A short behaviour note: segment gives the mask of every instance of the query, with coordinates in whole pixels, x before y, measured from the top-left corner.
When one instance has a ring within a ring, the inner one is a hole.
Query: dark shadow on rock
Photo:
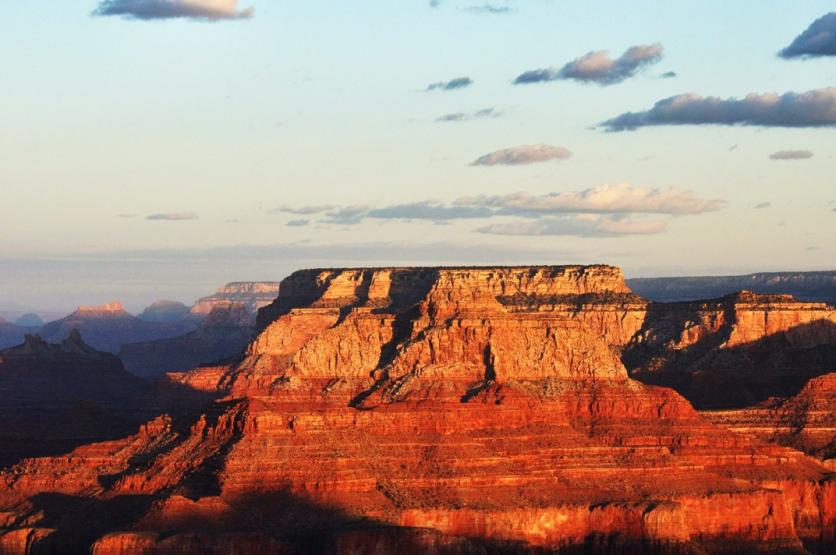
[[[623,351],[622,360],[633,378],[647,384],[673,388],[689,400],[697,409],[708,410],[743,408],[755,405],[772,397],[789,397],[797,394],[810,379],[836,370],[836,344],[825,339],[836,336],[836,324],[826,320],[819,320],[799,325],[787,331],[768,336],[759,340],[729,348],[723,347],[731,332],[731,314],[726,311],[726,322],[717,332],[680,351],[668,348],[664,343],[677,336],[687,322],[697,320],[696,310],[671,311],[671,305],[651,307],[639,338],[645,333],[653,333],[657,338],[656,342],[634,341]]]

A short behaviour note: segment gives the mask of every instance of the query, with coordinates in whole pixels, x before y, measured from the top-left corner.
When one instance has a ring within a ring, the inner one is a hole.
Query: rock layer
[[[629,293],[619,269],[606,266],[568,267],[343,269],[298,271],[282,283],[279,298],[259,312],[258,333],[239,363],[170,375],[159,387],[173,395],[181,386],[218,396],[211,408],[176,418],[160,417],[123,439],[82,446],[67,455],[26,460],[0,475],[0,545],[19,553],[34,543],[70,544],[95,553],[311,552],[332,553],[466,553],[551,551],[665,553],[832,550],[836,531],[836,487],[826,466],[798,451],[728,431],[705,420],[675,391],[631,380],[620,358],[625,347],[636,357],[663,335],[643,300]],[[699,321],[708,331],[724,325],[706,312]],[[672,334],[691,336],[672,323]]]

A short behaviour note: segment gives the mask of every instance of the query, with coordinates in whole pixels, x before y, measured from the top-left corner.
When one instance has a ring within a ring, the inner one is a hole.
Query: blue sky
[[[243,1],[235,9],[255,8],[253,17],[210,22],[188,18],[139,20],[117,16],[91,16],[98,2],[33,0],[0,4],[5,79],[0,95],[0,174],[4,211],[0,223],[0,305],[16,303],[39,308],[67,308],[122,298],[132,309],[161,296],[188,301],[231,279],[277,279],[302,266],[432,263],[613,263],[632,275],[735,273],[762,270],[832,269],[836,260],[836,156],[833,125],[800,128],[765,125],[657,125],[610,133],[599,124],[626,112],[647,111],[659,100],[684,93],[740,99],[751,93],[801,93],[836,87],[836,55],[785,59],[776,56],[816,19],[835,9],[832,2],[758,1],[679,3],[663,7],[657,2],[588,2],[529,0],[492,3],[509,11],[496,14],[469,10],[480,2],[323,2]],[[523,71],[562,66],[592,51],[608,50],[614,60],[631,46],[660,43],[664,53],[619,82],[608,86],[568,79],[525,85],[511,84]],[[527,164],[470,165],[480,156],[528,144],[568,149],[572,156]],[[509,194],[526,192],[528,209],[558,200],[559,210],[543,216],[511,208]],[[424,90],[431,84],[467,76],[473,84],[452,90]],[[626,211],[620,194],[657,207],[656,212]],[[441,218],[408,219],[417,202],[434,208]],[[784,150],[809,151],[813,157],[777,160],[769,156]],[[367,215],[353,223],[335,216],[351,206]],[[454,217],[462,207],[490,214],[483,219]],[[602,210],[601,190],[619,198]],[[329,209],[302,215],[291,212],[312,205]],[[466,121],[435,121],[451,113]]]

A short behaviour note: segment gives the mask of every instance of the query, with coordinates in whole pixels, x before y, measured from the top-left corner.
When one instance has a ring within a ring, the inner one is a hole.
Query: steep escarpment
[[[197,300],[191,308],[192,315],[202,317],[207,315],[218,305],[227,305],[231,303],[243,305],[250,314],[254,315],[258,310],[274,301],[279,293],[279,282],[231,282],[221,287],[213,294]]]
[[[832,549],[836,530],[836,487],[826,466],[798,451],[725,430],[706,421],[676,391],[635,382],[621,362],[621,354],[649,324],[647,303],[629,292],[619,269],[601,265],[560,267],[335,269],[298,271],[282,283],[279,298],[259,312],[258,333],[238,363],[169,375],[167,392],[182,387],[218,396],[212,407],[188,418],[154,420],[137,433],[115,440],[80,446],[68,454],[27,460],[0,474],[0,546],[71,545],[98,553],[220,552],[357,553],[464,553],[553,551],[685,553]]]
[[[742,292],[715,300],[684,303],[650,304],[644,325],[628,346],[623,358],[632,376],[645,383],[674,387],[698,408],[714,409],[750,406],[772,397],[786,397],[796,394],[809,379],[836,370],[836,309],[824,303],[801,302],[788,295],[764,295]]]

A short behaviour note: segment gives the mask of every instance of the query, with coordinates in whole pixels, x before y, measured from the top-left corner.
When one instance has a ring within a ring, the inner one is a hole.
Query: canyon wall
[[[790,301],[776,300],[758,317],[761,300],[746,296],[706,304],[703,308],[653,306],[630,292],[619,269],[607,266],[491,268],[401,268],[304,270],[283,281],[277,298],[258,312],[257,334],[238,362],[168,375],[158,386],[155,399],[174,398],[184,389],[215,397],[211,407],[151,419],[135,433],[121,438],[79,446],[69,453],[28,459],[0,472],[0,545],[9,553],[30,552],[33,546],[69,546],[98,553],[364,553],[623,552],[646,553],[831,552],[836,534],[836,484],[828,466],[801,451],[728,430],[705,419],[676,391],[633,380],[621,357],[647,365],[711,337],[710,347],[730,351],[783,333],[780,344],[805,349],[830,340],[829,326],[816,324],[826,309],[812,306],[801,315],[771,315]],[[734,316],[745,305],[752,315]]]

